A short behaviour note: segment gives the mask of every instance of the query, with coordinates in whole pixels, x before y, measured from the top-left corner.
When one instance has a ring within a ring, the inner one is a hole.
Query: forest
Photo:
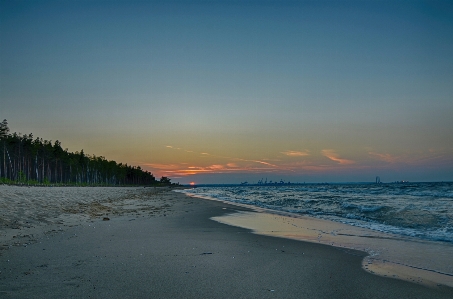
[[[142,169],[138,166],[132,166],[107,160],[103,157],[85,154],[83,150],[73,153],[63,148],[58,139],[54,142],[40,138],[34,138],[32,134],[10,133],[6,118],[0,124],[0,183],[32,185],[107,186],[150,185],[171,185],[170,179],[166,177],[156,180],[152,173]]]

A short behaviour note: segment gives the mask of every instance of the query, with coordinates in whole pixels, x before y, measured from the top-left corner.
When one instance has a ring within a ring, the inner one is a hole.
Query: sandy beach
[[[23,187],[0,185],[0,298],[453,298],[453,289],[443,286],[433,288],[400,280],[370,274],[361,268],[364,252],[332,247],[325,245],[255,234],[249,230],[216,222],[210,218],[248,209],[219,202],[189,197],[166,188],[103,188],[93,187],[77,188]]]

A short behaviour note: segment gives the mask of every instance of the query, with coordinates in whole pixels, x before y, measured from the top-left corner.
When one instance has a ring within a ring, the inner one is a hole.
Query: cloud
[[[270,166],[274,168],[279,168],[279,166],[266,162],[257,160],[249,160],[247,159],[233,158],[239,161],[253,162],[265,165]]]
[[[308,151],[303,152],[299,151],[295,151],[287,150],[289,151],[281,152],[281,153],[287,156],[296,157],[307,156],[309,155]]]
[[[398,158],[398,157],[393,156],[389,154],[382,154],[374,152],[369,152],[369,155],[373,156],[382,161],[388,162],[389,163],[393,163],[397,162]]]
[[[164,164],[148,163],[144,163],[144,165],[145,165],[152,168],[156,169],[165,170],[172,170],[180,168],[181,167],[177,164]]]
[[[453,151],[451,150],[440,148],[442,149],[430,149],[423,151],[407,151],[396,156],[387,153],[383,154],[370,151],[367,153],[371,156],[379,160],[392,164],[399,163],[409,165],[424,165],[434,163],[437,165],[447,163],[451,163],[453,155]]]
[[[160,176],[179,177],[191,176],[191,175],[212,173],[210,174],[229,173],[235,172],[240,173],[265,173],[274,172],[277,170],[273,167],[254,167],[253,164],[246,164],[241,166],[235,163],[219,164],[214,164],[207,166],[196,166],[192,165],[188,166],[187,163],[173,164],[155,164],[149,163],[144,165],[149,167]]]
[[[272,168],[277,169],[281,169],[281,167],[277,165],[266,162],[265,161],[257,160],[244,159],[240,158],[225,156],[214,155],[206,152],[202,152],[198,153],[199,154],[203,156],[208,156],[218,158],[231,160],[241,162],[251,162],[261,164],[272,167]],[[186,152],[197,154],[197,153],[196,152],[187,150],[186,149],[178,148],[170,146],[165,146],[168,148],[185,151]]]
[[[215,164],[217,165],[212,165],[207,168],[210,169],[214,171],[215,170],[222,170],[226,168],[222,165],[221,165]]]
[[[339,156],[334,150],[330,149],[324,149],[326,150],[322,150],[322,155],[323,155],[329,159],[342,165],[348,165],[356,163],[354,161],[340,158]]]

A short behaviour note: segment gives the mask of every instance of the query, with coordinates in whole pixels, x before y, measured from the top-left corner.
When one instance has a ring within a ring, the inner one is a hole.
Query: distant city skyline
[[[453,181],[453,4],[448,1],[195,1],[6,1],[0,0],[0,120],[7,119],[12,132],[33,133],[35,137],[61,142],[63,147],[142,167],[158,177],[167,176],[174,182],[186,184],[258,182],[262,178],[295,182],[374,182],[378,175],[382,182],[406,181]]]

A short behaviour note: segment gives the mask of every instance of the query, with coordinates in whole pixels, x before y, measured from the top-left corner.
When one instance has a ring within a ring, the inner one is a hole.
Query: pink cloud
[[[281,153],[287,156],[296,157],[307,156],[309,155],[308,151],[300,152],[302,151],[295,151],[287,150],[289,151],[281,152]]]
[[[398,158],[389,154],[382,154],[374,152],[369,152],[369,155],[373,156],[382,161],[383,161],[390,163],[396,163]]]
[[[226,168],[222,165],[212,165],[208,167],[208,169],[215,170],[222,170]]]
[[[153,164],[149,163],[145,165],[151,168],[152,170],[160,175],[173,177],[178,176],[180,177],[185,176],[194,175],[202,173],[219,173],[238,172],[259,173],[272,172],[275,168],[263,167],[252,167],[249,165],[240,166],[235,163],[229,163],[225,165],[219,164],[214,164],[207,166],[188,166],[187,163],[173,164]]]
[[[329,149],[325,149],[327,150],[322,150],[322,154],[329,159],[342,165],[348,165],[356,163],[354,161],[340,158],[338,154],[333,150]]]

